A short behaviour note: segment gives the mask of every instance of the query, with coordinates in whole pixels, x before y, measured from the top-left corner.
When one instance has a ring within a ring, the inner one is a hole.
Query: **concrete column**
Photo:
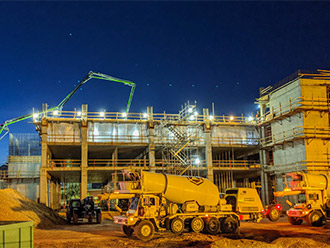
[[[155,152],[154,135],[154,129],[152,128],[150,128],[148,129],[149,133],[149,168],[151,171],[155,171],[156,167],[155,162]]]
[[[147,107],[148,121],[148,129],[149,147],[148,146],[149,154],[148,153],[149,160],[149,168],[151,171],[155,171],[156,170],[155,157],[155,145],[154,141],[155,135],[154,129],[153,114],[153,107]]]
[[[261,171],[261,196],[263,204],[265,205],[269,204],[269,188],[268,186],[269,182],[268,178],[269,176],[266,171],[267,162],[266,151],[262,149],[261,148],[259,152]],[[259,130],[260,139],[261,139],[265,137],[264,131],[264,127],[261,127]]]
[[[207,167],[208,175],[208,179],[213,182],[213,175],[212,152],[211,138],[211,134],[210,130],[205,130],[204,134],[205,136],[205,154]]]
[[[42,203],[48,206],[48,193],[47,186],[48,188],[47,181],[47,174],[48,174],[46,170],[47,166],[48,154],[47,133],[48,123],[46,120],[42,120],[41,133],[41,159],[40,178],[40,203]]]
[[[87,172],[88,164],[88,146],[87,137],[88,125],[87,119],[82,119],[81,128],[81,173],[80,192],[80,199],[83,199],[87,197],[87,192],[88,174],[88,170]],[[83,105],[83,112],[87,114],[87,105]]]
[[[117,167],[118,153],[118,147],[115,147],[115,148],[112,154],[112,165],[114,168],[116,164]]]

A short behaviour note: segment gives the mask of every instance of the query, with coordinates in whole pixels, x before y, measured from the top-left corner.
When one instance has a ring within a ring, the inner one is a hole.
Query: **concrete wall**
[[[306,159],[305,147],[305,143],[300,141],[293,141],[295,142],[287,143],[281,146],[275,146],[273,153],[274,166],[289,166],[296,163]],[[270,95],[269,104],[271,112],[274,108],[274,110],[277,116],[280,113],[276,113],[280,109],[280,105],[282,110],[282,115],[290,111],[289,102],[301,97],[301,93],[300,80],[298,79],[290,84],[282,88]],[[271,128],[273,137],[275,142],[282,142],[291,138],[294,134],[294,132],[298,132],[298,127],[304,126],[304,121],[302,113],[298,113],[285,118],[271,123]]]
[[[31,200],[36,201],[38,201],[39,195],[39,188],[40,180],[38,179],[12,179],[8,186],[13,189],[17,190],[18,191],[25,196]]]
[[[212,126],[211,131],[211,137],[213,138],[212,143],[215,144],[219,142],[222,143],[220,142],[226,143],[226,139],[225,138],[229,139],[227,142],[231,139],[234,141],[236,138],[236,142],[241,143],[247,145],[257,145],[258,143],[257,139],[259,138],[259,134],[254,126],[222,126],[218,125],[220,126]]]
[[[313,139],[305,140],[306,150],[306,160],[309,165],[308,169],[315,172],[315,168],[313,165],[317,164],[322,165],[326,165],[330,157],[330,143],[327,139]],[[318,80],[302,79],[301,81],[302,95],[304,100],[314,107],[322,106],[326,106],[328,94],[327,86],[324,84],[324,80]],[[322,111],[318,110],[306,112],[304,116],[304,122],[307,132],[313,133],[315,129],[318,134],[323,129],[326,133],[329,127],[329,109],[324,109],[327,111]],[[323,174],[325,171],[321,169],[326,169],[326,173],[330,173],[328,169],[330,167],[318,167]],[[318,173],[317,169],[315,173]]]

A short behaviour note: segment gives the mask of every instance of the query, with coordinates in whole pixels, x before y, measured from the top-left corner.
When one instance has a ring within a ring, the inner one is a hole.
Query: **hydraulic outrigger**
[[[90,71],[80,82],[74,89],[74,90],[67,95],[56,107],[51,108],[46,111],[41,113],[37,113],[38,116],[42,114],[43,114],[57,110],[61,111],[64,106],[79,89],[81,86],[91,79],[95,78],[96,79],[106,80],[115,82],[122,83],[131,87],[131,89],[126,109],[126,113],[128,113],[130,108],[131,103],[135,88],[135,83],[132,82],[127,80],[120,79],[104,74]],[[5,135],[9,133],[9,129],[8,126],[15,123],[34,117],[33,114],[28,114],[19,117],[7,120],[2,124],[0,124],[0,140],[2,140],[5,136]],[[6,134],[1,135],[4,130]]]

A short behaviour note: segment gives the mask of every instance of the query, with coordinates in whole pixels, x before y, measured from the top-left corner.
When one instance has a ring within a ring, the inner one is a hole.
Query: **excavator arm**
[[[128,101],[126,108],[126,113],[130,112],[129,111],[133,96],[135,89],[135,83],[134,83],[130,81],[117,78],[104,74],[90,71],[70,93],[55,107],[48,109],[46,113],[51,112],[56,110],[60,110],[61,111],[65,105],[73,96],[79,89],[82,85],[86,83],[91,79],[98,79],[110,81],[115,82],[122,83],[131,87],[131,89]],[[25,115],[15,118],[7,120],[0,125],[0,140],[1,140],[9,133],[9,129],[8,126],[17,122],[19,122],[33,117],[40,117],[38,116],[44,113],[37,113],[36,116],[32,115],[34,114],[29,114]],[[2,134],[3,130],[6,133]]]

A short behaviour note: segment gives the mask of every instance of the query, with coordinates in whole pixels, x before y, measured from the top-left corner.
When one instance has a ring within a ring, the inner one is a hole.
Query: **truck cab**
[[[148,193],[142,194],[137,194],[131,199],[131,203],[127,212],[125,216],[116,216],[114,222],[114,223],[122,225],[122,230],[127,236],[131,236],[135,230],[138,238],[142,240],[150,240],[154,236],[154,232],[160,230],[166,230],[159,225],[159,219],[167,214],[163,205],[166,201],[161,195],[160,193],[152,194]],[[136,230],[133,228],[136,227]]]
[[[293,225],[300,225],[305,220],[309,225],[318,226],[322,226],[328,218],[330,220],[330,190],[329,186],[330,176],[328,175],[299,172],[289,173],[284,176],[284,185],[285,187],[283,191],[274,192],[275,197],[284,197],[291,196],[290,202],[288,198],[286,201],[291,207],[287,212],[289,222]]]
[[[256,190],[252,188],[231,188],[226,190],[224,197],[226,199],[227,203],[232,205],[232,211],[238,213],[241,220],[252,221],[256,222],[260,222],[263,217],[264,216],[268,217],[271,221],[275,221],[279,219],[280,215],[280,209],[279,205],[277,206],[272,206],[268,207],[266,211],[263,206],[260,198]]]

